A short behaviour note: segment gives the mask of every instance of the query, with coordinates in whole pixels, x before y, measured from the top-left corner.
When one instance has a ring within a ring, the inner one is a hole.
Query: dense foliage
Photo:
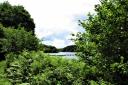
[[[128,56],[127,58],[128,52],[128,29],[128,0],[100,0],[101,3],[95,6],[95,8],[96,14],[93,15],[89,14],[89,18],[87,20],[83,21],[81,21],[81,24],[86,31],[85,33],[81,33],[77,34],[76,45],[77,43],[78,49],[81,53],[78,54],[82,59],[85,63],[87,63],[92,66],[96,66],[96,67],[101,70],[97,73],[96,77],[99,78],[101,78],[106,81],[113,83],[115,85],[127,85],[128,81],[127,79],[128,77]]]
[[[0,38],[1,40],[4,36],[4,32],[2,28],[2,25],[0,23]]]
[[[5,53],[14,52],[20,52],[24,50],[37,50],[38,48],[38,43],[39,43],[37,38],[35,37],[34,32],[35,25],[29,13],[25,10],[23,6],[13,6],[7,2],[3,2],[5,3],[0,3],[0,60],[3,60],[5,56]]]
[[[39,43],[37,38],[36,37],[32,35],[32,33],[26,31],[22,28],[21,27],[17,29],[7,28],[5,28],[1,26],[3,30],[4,36],[1,40],[2,47],[1,50],[2,48],[1,52],[10,53],[8,52],[13,52],[17,53],[18,52],[22,52],[23,50],[27,50],[31,51],[32,50],[38,50],[38,43]]]
[[[6,64],[5,61],[0,62],[0,84],[7,85],[64,85],[128,85],[128,56],[128,29],[128,0],[100,0],[101,3],[95,6],[96,14],[92,15],[90,13],[87,20],[80,22],[86,32],[77,34],[76,43],[77,47],[78,55],[82,61],[75,59],[69,59],[53,56],[47,55],[41,52],[29,52],[33,50],[35,51],[42,50],[47,53],[55,52],[59,51],[55,47],[51,46],[47,46],[39,43],[38,39],[34,36],[33,36],[31,32],[26,31],[30,31],[34,32],[34,26],[33,21],[27,11],[21,6],[12,6],[7,2],[0,4],[0,23],[4,25],[0,25],[0,58],[2,53],[9,53],[6,57]],[[65,51],[69,50],[76,49],[76,46],[69,46],[63,49]],[[29,51],[23,51],[27,49]]]
[[[91,75],[95,74],[96,69],[94,68],[96,67],[90,67],[88,66],[84,63],[77,60],[72,60],[66,59],[59,57],[49,56],[41,52],[36,52],[38,53],[32,52],[23,52],[23,53],[19,55],[15,54],[12,53],[8,55],[6,60],[7,70],[6,68],[7,77],[13,85],[18,84],[18,85],[24,83],[28,83],[28,85],[82,85],[90,82],[88,80],[90,76],[91,79]]]
[[[0,27],[0,53],[2,49],[2,40],[4,36],[4,32],[2,28],[1,29],[1,24]]]
[[[3,85],[111,85],[111,84],[100,79],[97,81],[92,80],[97,77],[93,76],[98,72],[98,68],[97,70],[95,66],[89,66],[83,62],[81,62],[77,60],[71,60],[59,57],[53,56],[49,56],[41,52],[28,52],[24,51],[24,52],[19,55],[20,54],[11,53],[7,55],[6,59],[6,63],[5,65],[5,61],[0,62],[1,67],[0,68],[0,84]],[[5,73],[4,71],[5,68]]]
[[[5,69],[6,67],[6,62],[4,61],[0,61],[0,85],[11,85],[11,84],[7,78],[6,77]]]
[[[34,33],[34,31],[35,25],[33,21],[33,20],[28,12],[28,11],[25,10],[23,6],[13,6],[7,2],[3,2],[5,3],[0,3],[0,23],[5,27],[14,27],[16,30],[18,27],[19,26],[24,27],[26,31],[32,31],[33,35]]]

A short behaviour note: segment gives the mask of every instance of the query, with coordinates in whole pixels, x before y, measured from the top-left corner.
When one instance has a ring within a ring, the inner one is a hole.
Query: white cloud
[[[36,25],[36,29],[35,29],[37,37],[41,39],[42,37],[46,37],[50,35],[54,36],[55,33],[64,32],[66,30],[68,33],[69,31],[69,35],[65,36],[66,37],[70,35],[70,34],[71,33],[75,33],[79,31],[80,31],[80,27],[78,25],[77,19],[80,19],[80,17],[75,17],[78,16],[86,16],[88,12],[90,12],[94,13],[94,5],[100,2],[98,1],[100,0],[7,0],[8,1],[12,4],[15,5],[19,4],[24,6],[26,10],[28,10],[32,17],[33,18]],[[55,40],[53,41],[47,41],[47,44],[53,45],[57,47],[62,47],[71,43],[73,42],[69,41],[65,45],[65,42],[68,40],[60,40],[55,38]],[[5,0],[1,0],[4,1],[6,1]],[[60,36],[62,36],[61,34]],[[48,43],[49,42],[51,43]]]
[[[48,41],[43,43],[53,44],[51,45],[56,46],[57,44],[59,48],[66,46],[65,45],[65,41],[64,40],[56,39],[52,40],[54,41]]]

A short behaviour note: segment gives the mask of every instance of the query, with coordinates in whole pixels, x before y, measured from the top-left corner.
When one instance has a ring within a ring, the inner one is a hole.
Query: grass
[[[4,61],[0,61],[0,85],[11,85],[11,84],[6,78],[5,71],[4,70],[6,66],[5,64],[7,63]]]

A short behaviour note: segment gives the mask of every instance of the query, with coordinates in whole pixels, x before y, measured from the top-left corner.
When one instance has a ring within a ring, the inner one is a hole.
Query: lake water
[[[61,56],[67,58],[76,59],[77,58],[75,54],[77,53],[73,52],[60,52],[58,53],[49,53],[49,55],[56,56]]]

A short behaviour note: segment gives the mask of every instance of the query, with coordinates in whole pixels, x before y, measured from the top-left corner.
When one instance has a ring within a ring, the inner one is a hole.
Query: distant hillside
[[[67,46],[61,49],[62,52],[76,52],[76,50],[77,46],[75,45],[69,45],[71,46]]]
[[[76,47],[77,49],[76,45],[72,45],[64,47],[65,48],[58,49],[54,46],[42,44],[40,44],[39,50],[44,51],[44,53],[51,53],[64,52],[76,52]]]
[[[58,49],[54,46],[47,45],[43,44],[40,44],[39,50],[44,51],[44,53],[57,53],[58,51]]]

